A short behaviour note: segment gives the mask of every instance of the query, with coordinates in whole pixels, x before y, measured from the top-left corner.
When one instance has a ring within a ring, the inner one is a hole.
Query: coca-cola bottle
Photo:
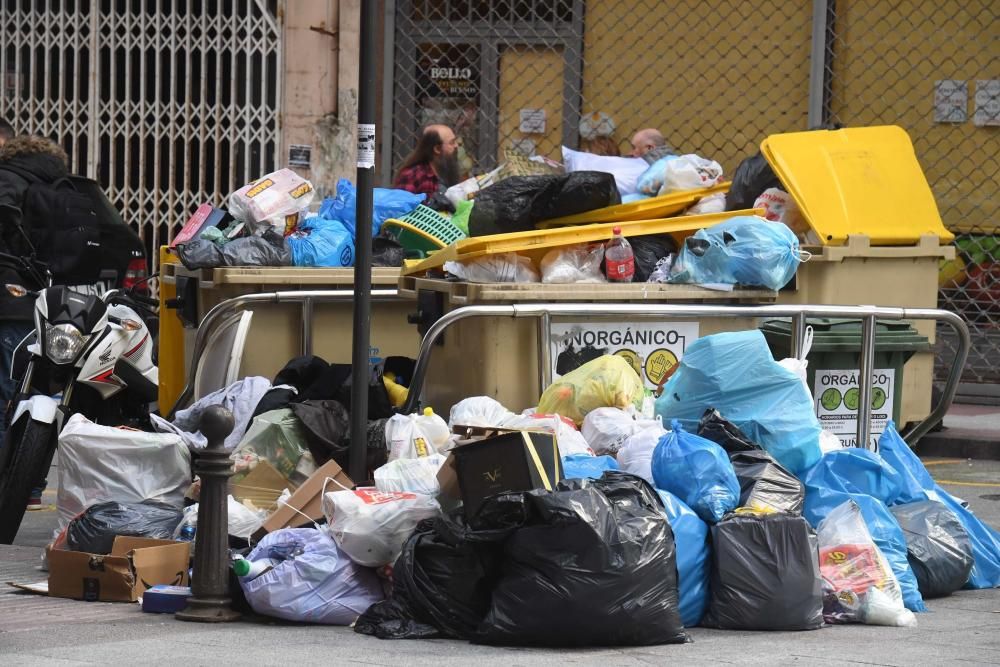
[[[605,259],[606,275],[609,282],[621,282],[625,283],[633,281],[635,267],[633,250],[628,241],[622,236],[620,227],[614,227],[613,232],[613,238],[605,245]]]

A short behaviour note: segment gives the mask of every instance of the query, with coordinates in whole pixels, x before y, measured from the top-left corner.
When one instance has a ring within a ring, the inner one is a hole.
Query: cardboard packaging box
[[[551,490],[562,478],[561,461],[555,437],[551,433],[530,431],[511,431],[493,429],[479,435],[470,431],[465,432],[470,438],[458,442],[437,475],[442,494],[461,497],[467,518],[473,517],[484,499],[489,496],[508,491],[524,491],[541,488]]]
[[[325,486],[332,487],[336,490],[353,489],[355,484],[335,461],[331,460],[318,469],[300,486],[292,494],[286,504],[281,504],[266,518],[261,527],[252,536],[253,541],[259,541],[265,535],[281,528],[300,527],[323,517],[322,506],[322,496]],[[327,483],[327,479],[335,480]]]
[[[49,596],[94,601],[115,601],[134,602],[148,589],[158,584],[182,586],[188,585],[190,546],[187,542],[118,536],[109,555],[54,549],[48,552],[49,577],[48,590]]]

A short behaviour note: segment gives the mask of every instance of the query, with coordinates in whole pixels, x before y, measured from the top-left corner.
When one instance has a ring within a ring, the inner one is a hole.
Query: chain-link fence
[[[560,145],[630,151],[630,138],[641,128],[656,127],[674,147],[718,160],[728,174],[769,135],[835,122],[849,126],[898,124],[909,132],[946,224],[957,233],[960,259],[942,269],[941,304],[964,314],[973,330],[975,347],[965,375],[968,382],[1000,382],[1000,365],[989,362],[1000,354],[1000,263],[1000,214],[1000,133],[1000,7],[992,0],[921,2],[866,0],[732,3],[709,0],[666,3],[655,0],[398,0],[387,2],[386,71],[385,119],[391,128],[391,142],[383,147],[383,180],[388,183],[426,123],[446,123],[455,129],[463,144],[463,167],[478,173],[500,163],[507,148],[560,159]]]

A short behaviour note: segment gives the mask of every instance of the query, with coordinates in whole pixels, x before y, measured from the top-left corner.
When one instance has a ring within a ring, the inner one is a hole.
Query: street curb
[[[929,456],[952,457],[989,460],[1000,460],[1000,441],[994,439],[956,435],[949,435],[947,428],[943,431],[929,434],[922,437],[916,445],[915,450],[920,456]]]

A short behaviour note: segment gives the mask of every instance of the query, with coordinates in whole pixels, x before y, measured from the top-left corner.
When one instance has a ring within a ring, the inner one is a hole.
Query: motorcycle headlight
[[[46,356],[57,364],[64,364],[74,361],[86,343],[86,337],[75,327],[69,324],[46,325],[45,350]]]

